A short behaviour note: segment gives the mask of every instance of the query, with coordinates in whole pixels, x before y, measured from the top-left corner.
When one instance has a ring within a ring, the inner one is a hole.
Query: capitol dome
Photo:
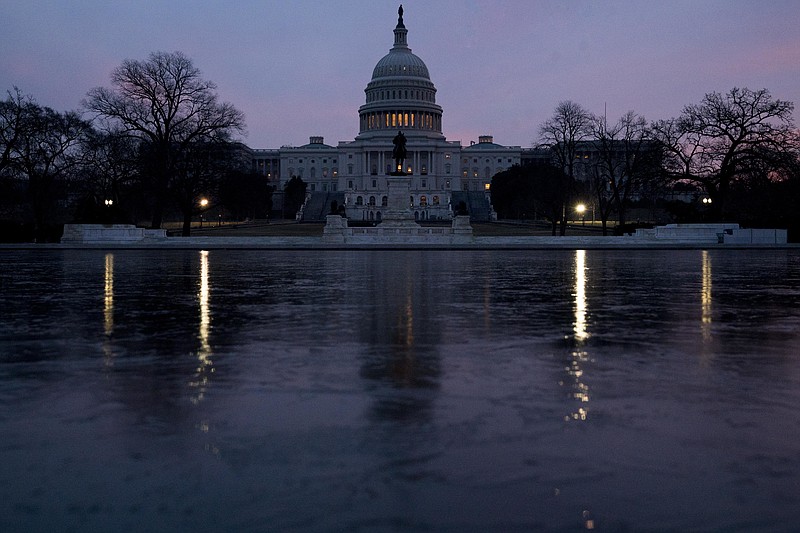
[[[441,137],[442,128],[441,123],[442,109],[435,101],[436,89],[430,78],[428,69],[423,60],[413,53],[407,43],[407,32],[403,20],[402,5],[398,12],[398,23],[394,30],[394,45],[390,50],[375,66],[372,77],[365,90],[367,102],[359,108],[360,126],[360,137],[372,134],[395,134],[399,129],[412,136],[418,135]]]

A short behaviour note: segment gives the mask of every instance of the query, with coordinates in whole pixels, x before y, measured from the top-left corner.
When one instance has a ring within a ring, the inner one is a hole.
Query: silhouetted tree
[[[129,203],[122,201],[125,196],[124,191],[140,178],[140,141],[119,131],[103,132],[94,130],[85,139],[82,146],[84,154],[84,163],[81,168],[83,196],[80,213],[76,213],[76,221],[95,222],[131,223],[124,204]],[[105,206],[106,199],[114,203]],[[91,216],[92,212],[101,216]],[[91,201],[96,204],[91,207]]]
[[[119,128],[147,143],[151,160],[147,168],[152,172],[152,193],[154,197],[152,227],[160,227],[167,198],[179,170],[178,166],[192,149],[192,142],[206,143],[228,138],[232,134],[244,129],[244,115],[230,103],[219,103],[213,82],[202,79],[200,72],[185,55],[179,52],[172,53],[154,52],[146,61],[126,60],[112,74],[112,88],[97,87],[88,93],[84,106],[101,118],[109,129]]]
[[[500,218],[520,218],[530,216],[535,218],[540,215],[549,220],[552,226],[552,234],[556,235],[559,222],[562,218],[565,204],[566,188],[568,184],[567,178],[562,170],[546,163],[545,165],[515,165],[505,171],[499,173],[494,176],[491,187],[492,203]]]
[[[585,140],[590,138],[592,134],[593,115],[577,103],[570,101],[562,101],[557,107],[552,117],[540,126],[539,132],[541,144],[547,146],[552,151],[553,164],[560,169],[567,182],[564,188],[565,193],[561,213],[561,225],[560,234],[564,235],[566,231],[566,225],[567,205],[574,194],[575,184],[575,163],[579,144]]]
[[[644,117],[628,110],[614,125],[607,124],[604,116],[595,119],[593,131],[593,144],[597,152],[598,160],[594,169],[592,186],[597,200],[597,212],[600,216],[605,234],[607,220],[614,209],[617,213],[619,225],[625,225],[627,221],[626,213],[632,197],[646,191],[661,174],[661,154],[657,144],[652,139],[648,125]]]
[[[268,218],[273,206],[273,196],[274,188],[268,182],[266,177],[254,172],[246,172],[240,169],[228,171],[222,183],[219,192],[219,200],[234,218],[242,220],[246,218],[257,219]]]
[[[23,95],[18,88],[14,87],[13,92],[8,90],[6,99],[0,102],[0,178],[10,176],[13,159],[19,147],[20,139],[29,123],[30,117],[38,113],[38,107],[30,96]]]
[[[492,205],[500,219],[522,219],[528,217],[534,218],[537,210],[535,183],[532,175],[534,167],[528,166],[513,165],[512,167],[493,176],[490,189]]]
[[[284,209],[293,216],[299,211],[305,200],[307,185],[300,177],[294,176],[284,186]]]
[[[91,125],[74,112],[59,113],[48,107],[39,106],[31,98],[18,99],[12,105],[22,105],[17,119],[16,128],[8,155],[6,171],[13,172],[17,178],[27,181],[27,195],[32,209],[34,222],[34,234],[37,241],[49,240],[52,236],[48,235],[48,225],[51,223],[57,200],[66,194],[66,183],[75,168],[81,164],[83,156],[81,147],[82,141],[91,132]]]
[[[734,88],[724,95],[715,92],[706,94],[701,103],[686,106],[678,118],[658,121],[652,127],[654,135],[662,145],[666,154],[665,168],[673,180],[686,180],[701,185],[712,200],[712,207],[717,217],[725,217],[728,213],[726,204],[733,183],[755,167],[765,164],[774,169],[784,167],[791,159],[797,138],[792,117],[793,103],[772,98],[767,89],[755,91],[745,88]]]

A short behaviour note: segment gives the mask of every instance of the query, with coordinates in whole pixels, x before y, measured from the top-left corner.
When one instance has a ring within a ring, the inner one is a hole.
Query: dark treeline
[[[248,149],[233,138],[244,129],[244,115],[233,106],[219,101],[213,83],[203,79],[190,60],[180,53],[154,53],[145,61],[127,60],[111,74],[111,88],[99,87],[89,91],[80,111],[58,112],[36,102],[34,98],[14,87],[0,105],[0,240],[23,240],[50,241],[59,239],[62,222],[107,223],[138,223],[161,228],[166,213],[183,221],[183,234],[188,236],[192,218],[212,210],[215,217],[223,213],[234,218],[265,218],[270,212],[272,190],[263,176],[253,173]]]
[[[699,104],[687,105],[679,117],[650,123],[632,110],[612,124],[570,101],[560,103],[551,118],[539,128],[540,141],[534,149],[536,159],[497,174],[492,181],[492,203],[500,218],[512,219],[537,218],[551,221],[553,234],[565,234],[567,220],[575,219],[575,205],[590,206],[593,219],[600,221],[605,235],[609,220],[614,220],[621,229],[629,229],[631,211],[660,213],[650,217],[680,222],[729,221],[752,227],[781,227],[790,229],[790,238],[800,236],[800,218],[797,207],[800,201],[800,138],[792,120],[793,103],[772,98],[769,91],[734,88],[726,94],[708,93]]]

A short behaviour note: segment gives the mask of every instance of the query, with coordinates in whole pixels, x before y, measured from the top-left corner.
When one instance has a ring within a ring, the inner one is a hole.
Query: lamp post
[[[585,204],[581,203],[577,205],[576,205],[575,209],[577,213],[577,214],[581,216],[582,224],[584,227],[585,225],[585,214],[586,208]]]
[[[199,202],[200,207],[201,209],[205,209],[208,205],[209,201],[205,198],[201,198]],[[200,217],[200,226],[201,230],[203,228],[204,214],[201,210]]]

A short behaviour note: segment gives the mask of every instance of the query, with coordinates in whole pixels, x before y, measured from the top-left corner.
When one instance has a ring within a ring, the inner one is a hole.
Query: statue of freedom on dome
[[[392,156],[395,161],[395,170],[398,172],[402,172],[404,161],[407,155],[406,144],[406,138],[402,132],[398,130],[398,134],[394,137],[393,142],[394,147]]]
[[[403,8],[402,4],[401,4],[398,10],[398,15],[399,17],[398,22],[398,26],[403,26]]]

